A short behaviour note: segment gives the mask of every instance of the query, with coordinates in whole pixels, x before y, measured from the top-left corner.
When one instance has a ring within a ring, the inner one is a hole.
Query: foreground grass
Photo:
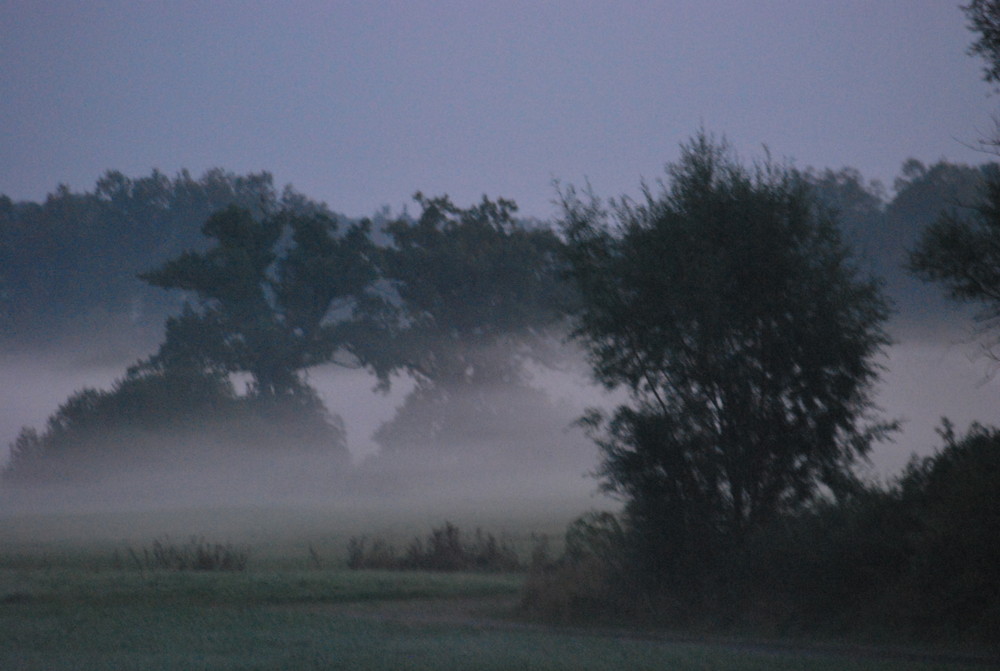
[[[486,599],[517,595],[522,577],[506,575],[352,572],[341,570],[287,571],[250,571],[243,573],[191,573],[62,567],[31,569],[22,567],[0,569],[0,668],[13,670],[160,669],[515,669],[823,669],[944,669],[945,664],[886,661],[849,655],[727,644],[687,643],[537,626],[494,626],[478,622],[442,622],[391,619],[341,607],[346,604],[426,600],[426,611],[457,597]]]
[[[349,536],[372,531],[403,543],[446,518],[435,510],[416,519],[357,513],[195,510],[112,515],[10,516],[0,519],[0,670],[87,671],[91,669],[184,670],[352,669],[587,670],[609,669],[732,670],[926,670],[970,667],[897,656],[882,658],[849,650],[805,649],[756,642],[667,640],[663,635],[639,636],[623,631],[557,627],[519,620],[432,617],[453,604],[471,600],[496,609],[498,602],[516,602],[524,576],[344,570],[342,557]],[[177,572],[154,570],[130,559],[129,548],[139,551],[154,539],[168,534],[182,542],[193,532],[220,541],[249,545],[250,561],[246,572]],[[527,551],[534,532],[561,531],[564,514],[516,517],[482,522],[486,530],[506,532]],[[398,617],[402,604],[426,614],[431,617]],[[475,528],[477,521],[458,518],[461,528]]]

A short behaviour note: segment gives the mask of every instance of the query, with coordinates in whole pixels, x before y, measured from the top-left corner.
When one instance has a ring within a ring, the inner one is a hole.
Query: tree
[[[909,257],[909,266],[912,272],[923,280],[943,285],[949,297],[957,301],[981,304],[981,310],[976,316],[985,339],[984,349],[993,356],[1000,337],[990,336],[1000,325],[1000,173],[994,163],[985,172],[984,182],[976,201],[962,203],[963,207],[944,212],[922,232]],[[970,49],[970,53],[982,56],[987,63],[983,79],[995,83],[1000,81],[1000,4],[994,0],[974,0],[964,8],[970,23],[970,28],[980,36]],[[1000,135],[983,141],[984,146],[995,153],[1000,145]]]
[[[526,225],[514,219],[516,204],[505,199],[484,200],[468,209],[456,207],[448,197],[427,198],[418,193],[415,197],[422,210],[416,221],[403,217],[388,223],[385,230],[391,242],[382,252],[383,277],[395,293],[395,312],[382,330],[377,349],[365,358],[372,361],[382,360],[382,370],[403,372],[416,381],[416,387],[394,419],[379,429],[377,440],[391,450],[402,446],[467,444],[468,433],[483,435],[486,427],[513,429],[510,413],[497,412],[495,402],[500,396],[529,398],[537,410],[539,392],[526,388],[525,363],[552,359],[570,294],[560,276],[562,259],[558,237],[547,228]]]
[[[42,433],[26,426],[11,445],[11,458],[0,471],[0,481],[29,484],[43,482],[66,486],[96,485],[87,495],[114,498],[117,486],[166,500],[202,489],[204,494],[226,501],[230,496],[273,491],[274,474],[299,462],[307,464],[314,483],[327,487],[335,483],[349,461],[343,426],[331,419],[318,399],[305,392],[292,409],[261,404],[258,398],[238,395],[230,379],[223,373],[191,367],[164,366],[156,362],[143,362],[128,369],[108,390],[84,389],[74,393],[51,415]],[[225,485],[218,487],[217,476],[220,464],[225,466]],[[300,475],[294,485],[301,491],[308,485]],[[207,479],[195,484],[201,474]],[[275,452],[276,444],[286,449]]]
[[[769,162],[749,170],[737,162],[726,145],[700,132],[683,150],[658,195],[645,186],[643,203],[624,199],[606,205],[592,195],[583,201],[572,188],[563,193],[562,229],[582,303],[574,335],[587,347],[596,378],[608,388],[625,387],[631,399],[608,417],[593,410],[585,419],[605,455],[599,472],[604,489],[623,497],[645,567],[654,573],[681,572],[684,561],[704,565],[723,545],[735,543],[779,514],[803,508],[826,488],[837,492],[851,484],[851,468],[890,425],[872,423],[871,388],[881,369],[875,358],[890,341],[882,327],[889,311],[876,282],[858,277],[829,212],[818,206],[802,176]]]
[[[973,0],[962,8],[968,18],[970,30],[978,34],[978,38],[969,49],[969,54],[981,56],[986,63],[983,76],[985,81],[1000,84],[1000,3],[996,0]]]
[[[279,213],[256,218],[247,210],[232,206],[209,217],[202,230],[216,244],[205,252],[187,252],[141,277],[154,286],[192,292],[198,297],[198,307],[187,306],[182,314],[167,321],[166,340],[153,360],[168,367],[190,366],[227,373],[248,373],[252,379],[252,395],[265,399],[307,398],[309,389],[300,376],[301,371],[331,360],[338,350],[351,350],[345,323],[360,303],[372,297],[366,295],[376,276],[368,222],[351,226],[340,236],[336,221],[327,215]]]
[[[300,214],[330,213],[323,204],[307,199],[288,186],[279,191],[268,172],[239,175],[213,168],[196,179],[185,170],[172,177],[155,170],[147,176],[131,178],[115,170],[104,173],[91,190],[79,193],[61,185],[42,202],[15,202],[0,196],[0,263],[4,284],[0,301],[5,321],[0,338],[7,344],[35,344],[43,340],[51,343],[53,336],[78,338],[90,347],[105,342],[109,352],[119,356],[124,347],[139,355],[155,344],[164,318],[180,306],[174,297],[142,284],[135,275],[163,263],[187,249],[204,250],[208,242],[198,231],[211,214],[235,203],[259,216],[279,209]]]
[[[385,226],[392,243],[384,252],[384,275],[398,293],[400,312],[396,340],[401,348],[396,365],[420,382],[449,383],[485,381],[515,381],[521,378],[521,364],[529,359],[542,357],[552,328],[561,322],[567,295],[565,284],[559,281],[560,243],[552,231],[541,227],[529,227],[515,220],[516,204],[503,198],[494,202],[484,197],[481,203],[464,210],[454,205],[447,196],[428,199],[418,193],[415,197],[423,212],[415,222],[402,217]],[[495,348],[504,348],[504,353],[494,355]]]

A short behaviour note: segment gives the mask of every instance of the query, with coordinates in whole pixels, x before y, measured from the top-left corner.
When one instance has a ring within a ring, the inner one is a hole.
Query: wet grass
[[[317,596],[305,593],[295,579],[273,581],[293,590],[262,590],[282,606],[249,598],[261,594],[260,580],[251,591],[206,589],[204,584],[186,585],[192,574],[183,574],[181,583],[142,583],[134,592],[118,589],[114,598],[96,600],[34,598],[0,603],[0,668],[21,670],[136,669],[414,669],[576,669],[721,669],[823,669],[922,670],[952,668],[945,664],[883,661],[840,654],[821,654],[796,651],[743,649],[725,645],[648,640],[555,629],[490,628],[472,624],[420,623],[363,617],[315,607]],[[384,596],[414,595],[428,589],[419,576],[410,576],[417,584],[406,585],[355,574],[347,586],[332,588],[338,580],[327,577],[322,598],[381,598],[371,587],[384,587]],[[433,585],[448,594],[484,587],[464,576],[449,576],[447,581]]]
[[[328,524],[324,532],[312,524],[280,524],[281,533],[269,535],[253,528],[251,534],[211,537],[205,525],[189,530],[213,541],[249,543],[249,560],[244,571],[177,571],[130,564],[124,551],[168,532],[184,536],[168,524],[153,529],[145,519],[141,529],[147,536],[121,534],[127,524],[102,528],[111,533],[88,542],[81,538],[66,540],[55,534],[34,536],[0,531],[0,669],[59,671],[63,669],[261,669],[538,669],[722,669],[870,669],[881,671],[965,668],[952,663],[860,655],[855,652],[797,648],[751,642],[674,640],[631,632],[558,627],[507,620],[496,621],[390,617],[395,602],[421,603],[425,613],[457,599],[516,600],[524,576],[517,574],[350,571],[342,567],[347,537],[358,530],[352,525]],[[49,519],[50,528],[82,528]],[[525,538],[538,527],[521,526]]]

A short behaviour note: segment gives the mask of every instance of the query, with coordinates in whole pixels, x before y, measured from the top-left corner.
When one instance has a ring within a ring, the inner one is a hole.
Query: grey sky
[[[988,158],[965,147],[991,128],[991,113],[998,103],[980,77],[981,63],[965,53],[971,37],[957,3],[944,0],[680,0],[657,2],[416,2],[156,2],[0,0],[0,191],[16,199],[40,199],[62,181],[77,190],[90,189],[103,170],[118,169],[131,176],[187,168],[197,175],[214,165],[238,172],[264,170],[349,216],[370,214],[384,204],[397,211],[417,189],[468,203],[484,193],[516,199],[523,213],[544,218],[554,215],[552,178],[579,184],[588,178],[600,195],[635,193],[641,176],[654,181],[677,155],[677,146],[700,127],[727,136],[745,158],[758,157],[762,144],[801,167],[857,167],[868,177],[890,182],[907,156],[978,163]]]

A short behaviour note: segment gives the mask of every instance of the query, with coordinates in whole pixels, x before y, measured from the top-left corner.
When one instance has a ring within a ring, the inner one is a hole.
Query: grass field
[[[399,573],[344,570],[337,544],[351,534],[357,519],[338,525],[320,513],[274,515],[270,536],[265,531],[261,514],[228,513],[231,536],[211,539],[248,544],[251,560],[246,572],[175,572],[152,569],[128,562],[127,551],[187,523],[190,533],[207,535],[209,518],[222,529],[221,516],[189,511],[176,514],[61,516],[0,518],[0,670],[177,669],[737,669],[942,669],[970,667],[952,660],[917,659],[900,653],[878,654],[854,648],[824,648],[751,641],[684,640],[666,635],[607,629],[568,628],[518,619],[514,611],[522,575]],[[523,519],[515,521],[525,538],[535,530]],[[535,519],[539,526],[562,524],[562,520]]]

